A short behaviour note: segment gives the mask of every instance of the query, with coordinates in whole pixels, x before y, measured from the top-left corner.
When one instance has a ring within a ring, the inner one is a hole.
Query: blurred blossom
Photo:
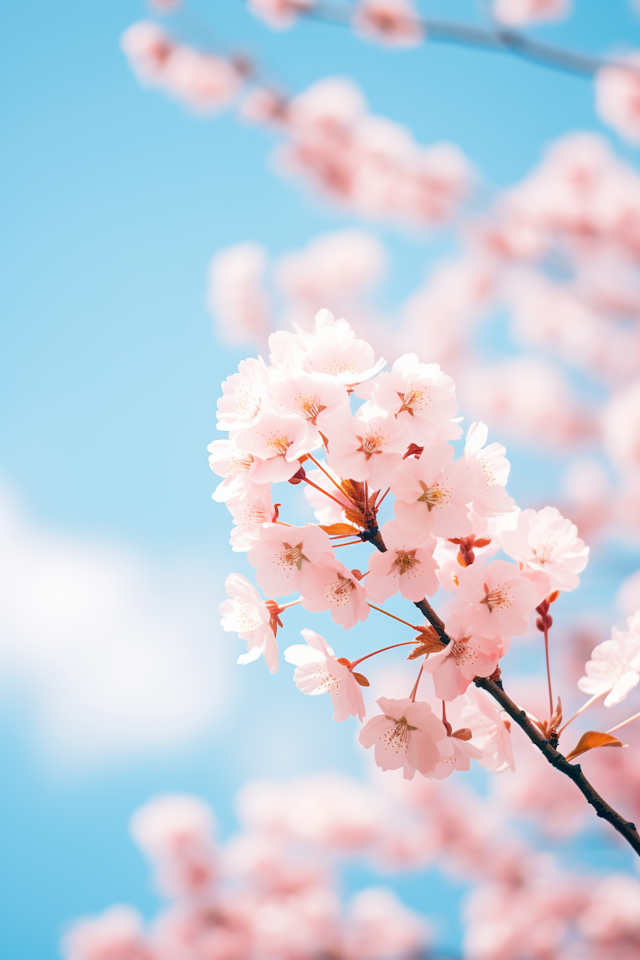
[[[494,0],[492,8],[493,15],[496,19],[509,26],[524,26],[540,22],[559,21],[570,15],[572,8],[572,0]]]
[[[208,308],[217,321],[219,331],[223,339],[232,343],[250,340],[259,341],[265,337],[270,317],[270,305],[268,296],[264,288],[264,278],[267,265],[267,252],[259,243],[247,242],[223,250],[213,256],[208,267]]]
[[[411,0],[359,0],[352,21],[355,31],[366,39],[375,40],[392,46],[409,47],[419,45],[424,39],[424,29],[420,21],[418,11]]]
[[[640,143],[640,53],[636,52],[621,59],[622,66],[606,66],[601,69],[596,78],[596,106],[601,118],[622,136],[634,143]]]

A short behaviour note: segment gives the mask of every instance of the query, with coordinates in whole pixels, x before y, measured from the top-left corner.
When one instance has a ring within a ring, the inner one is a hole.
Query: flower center
[[[429,487],[422,481],[418,481],[423,491],[417,502],[422,502],[426,504],[429,512],[435,507],[440,505],[447,500],[449,495],[447,490],[440,487],[436,484]]]
[[[268,450],[273,451],[275,456],[282,456],[286,455],[288,449],[291,444],[291,442],[286,434],[272,434],[271,436],[265,439],[265,446]]]
[[[484,584],[485,596],[479,603],[486,605],[490,613],[495,609],[507,609],[512,605],[513,601],[509,592],[504,586],[498,583],[491,591],[486,583]]]
[[[347,372],[354,374],[358,374],[354,360],[348,360],[344,357],[337,357],[332,360],[326,362],[324,366],[324,372],[334,376]]]
[[[459,666],[462,664],[476,659],[476,654],[474,650],[469,648],[467,641],[452,641],[451,648],[448,657],[454,659],[455,663]]]
[[[385,732],[382,738],[388,747],[395,750],[396,753],[402,752],[406,752],[410,732],[419,729],[416,727],[408,724],[406,717],[402,716],[399,720],[385,714],[386,719],[391,721],[394,725],[391,729]]]
[[[254,605],[247,603],[242,603],[236,600],[235,603],[235,614],[239,632],[243,632],[256,629],[262,622]]]
[[[398,550],[396,552],[396,558],[392,565],[392,569],[395,567],[398,571],[400,576],[404,575],[415,566],[418,562],[415,557],[416,550],[405,552]]]
[[[349,578],[339,577],[337,580],[330,583],[328,589],[329,599],[339,606],[348,604],[350,602],[351,594],[355,587],[353,582]]]
[[[248,418],[254,419],[260,409],[261,403],[260,398],[254,396],[246,389],[240,389],[235,396],[233,407],[235,412],[242,414]]]
[[[295,403],[303,417],[307,420],[315,425],[317,417],[322,411],[326,409],[326,405],[319,404],[316,398],[312,395],[301,395],[296,398]]]
[[[321,665],[318,670],[317,674],[318,682],[318,690],[331,693],[338,691],[342,678],[337,677],[332,673],[331,673],[326,665]]]
[[[281,555],[283,562],[290,567],[295,567],[301,571],[303,560],[308,562],[308,558],[302,553],[302,540],[298,545],[293,546],[285,542],[284,546],[288,548],[286,552]]]
[[[414,417],[414,410],[423,408],[428,402],[428,398],[426,398],[423,390],[413,388],[405,393],[398,392],[398,396],[401,401],[401,407],[397,412],[396,416],[403,412],[407,412]]]
[[[254,461],[254,457],[249,453],[245,453],[240,456],[231,458],[227,462],[227,475],[230,477],[236,477],[241,476],[250,470],[251,465]]]
[[[532,548],[532,552],[534,556],[542,566],[543,565],[550,560],[551,560],[557,548],[557,544],[554,542],[547,542],[539,545],[538,548]]]
[[[383,452],[380,448],[384,447],[387,437],[382,434],[371,434],[364,437],[357,435],[355,436],[360,442],[359,452],[363,452],[368,462],[374,454],[379,454]]]

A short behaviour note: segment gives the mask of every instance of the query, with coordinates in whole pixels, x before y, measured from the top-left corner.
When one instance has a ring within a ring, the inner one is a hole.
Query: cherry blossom
[[[238,658],[238,664],[248,664],[263,654],[271,674],[278,670],[278,649],[275,633],[271,623],[271,614],[265,602],[260,597],[255,587],[240,574],[233,573],[225,580],[225,588],[230,599],[222,602],[219,607],[219,611],[222,615],[221,625],[226,632],[238,632],[239,638],[248,642],[248,652]]]
[[[561,516],[557,508],[548,506],[537,512],[531,509],[518,513],[516,530],[505,530],[501,536],[503,551],[529,569],[543,571],[549,576],[551,590],[573,590],[580,584],[578,575],[587,565],[589,549],[577,535],[577,527],[570,521]]]
[[[249,0],[248,7],[255,16],[263,20],[271,27],[275,29],[285,29],[291,27],[299,15],[311,9],[314,4],[314,0]]]
[[[260,411],[263,400],[268,396],[269,379],[267,369],[263,361],[250,358],[241,362],[238,367],[238,373],[230,376],[222,384],[223,396],[218,400],[217,425],[219,430],[234,430],[252,425]]]
[[[350,716],[356,716],[362,721],[365,716],[365,707],[361,687],[346,663],[336,659],[333,651],[324,638],[310,630],[302,629],[302,635],[307,643],[289,647],[284,651],[285,660],[298,666],[293,676],[295,683],[302,692],[313,695],[329,692],[334,706],[333,720],[344,721]]]
[[[328,434],[334,422],[350,417],[350,412],[347,389],[342,385],[328,380],[320,379],[316,376],[304,373],[273,383],[272,396],[274,403],[278,405],[283,414],[301,417],[307,422],[309,443],[318,446],[322,441],[321,434]]]
[[[367,603],[365,590],[358,578],[341,562],[328,558],[320,563],[313,565],[306,575],[302,600],[302,604],[308,611],[317,612],[329,609],[334,621],[349,630],[356,622],[368,619],[370,609]]]
[[[343,946],[343,954],[347,960],[379,960],[384,957],[420,956],[431,933],[426,922],[404,906],[392,891],[384,888],[368,888],[358,893],[350,902]]]
[[[539,579],[533,580],[508,561],[497,560],[486,565],[481,561],[460,570],[457,595],[461,603],[460,616],[463,610],[466,624],[481,635],[490,638],[510,637],[527,631],[529,623],[529,615],[549,592],[550,586],[549,578],[544,574],[539,574]]]
[[[514,501],[508,495],[505,488],[511,466],[505,457],[505,447],[495,442],[485,448],[488,432],[487,427],[481,423],[473,423],[467,433],[464,454],[473,476],[474,485],[473,508],[480,516],[490,516],[508,513],[514,509]]]
[[[156,955],[144,931],[144,922],[140,913],[131,907],[125,905],[113,906],[98,917],[78,920],[63,940],[62,951],[65,960],[110,960],[110,958],[132,958],[132,960],[154,960]]]
[[[448,636],[452,639],[444,650],[429,655],[424,663],[424,670],[433,675],[435,695],[438,699],[452,701],[465,692],[476,676],[489,677],[495,670],[499,658],[502,654],[502,646],[500,638],[487,639],[473,632],[471,627],[466,626],[464,614],[457,613],[448,618],[446,624]]]
[[[232,440],[223,439],[211,442],[208,446],[210,467],[214,473],[224,478],[212,495],[213,499],[219,502],[241,499],[247,497],[254,499],[260,495],[259,487],[256,486],[256,474],[259,469],[259,461],[250,453],[242,449]]]
[[[230,540],[231,545],[234,552],[247,552],[258,542],[262,525],[266,523],[273,523],[277,519],[278,511],[273,504],[271,490],[267,485],[261,485],[255,488],[258,492],[253,496],[242,499],[229,500],[225,503],[232,515],[234,524]]]
[[[464,737],[470,737],[470,731],[462,730],[449,735],[437,743],[440,754],[440,759],[430,776],[436,780],[442,780],[448,778],[455,770],[466,771],[470,770],[470,760],[475,759],[481,760],[484,754]]]
[[[505,24],[512,26],[522,26],[532,23],[562,20],[570,14],[572,5],[571,0],[494,0],[492,11],[495,18]]]
[[[634,143],[640,142],[640,75],[638,71],[640,66],[640,54],[636,52],[621,59],[623,65],[619,67],[614,65],[603,67],[596,76],[596,104],[597,110],[602,119],[613,127],[620,135]]]
[[[444,724],[435,716],[429,704],[421,701],[414,702],[409,699],[394,700],[381,697],[376,700],[383,714],[375,717],[365,724],[359,735],[359,741],[366,748],[374,747],[375,762],[383,770],[402,769],[404,779],[413,779],[416,770],[426,776],[433,772],[441,758],[437,743],[447,735]]]
[[[380,359],[376,362],[372,346],[366,342],[352,337],[345,337],[340,330],[331,329],[312,343],[307,354],[307,362],[313,372],[333,378],[335,382],[353,386],[374,377],[384,366],[387,361]]]
[[[585,665],[585,676],[578,681],[578,688],[586,693],[594,695],[607,694],[603,704],[609,707],[621,702],[640,680],[640,610],[627,620],[627,631],[619,631],[615,628],[612,629],[612,638],[596,646],[592,653],[591,658]]]
[[[388,485],[395,469],[400,463],[409,443],[407,428],[401,425],[388,413],[367,402],[362,406],[354,417],[348,415],[335,425],[331,438],[327,463],[340,476],[358,481],[367,481],[371,490],[382,489]]]
[[[305,583],[315,564],[333,560],[330,538],[319,527],[312,525],[299,527],[277,524],[265,524],[260,528],[259,541],[250,551],[248,555],[249,563],[256,568],[256,580],[263,591],[273,597],[280,597],[296,591],[303,591]]]
[[[219,332],[225,341],[233,343],[249,340],[259,340],[265,335],[270,319],[270,302],[264,287],[264,281],[267,265],[267,252],[260,244],[247,242],[235,245],[219,252],[212,257],[208,267],[208,281],[207,304],[210,313],[216,318]],[[225,382],[234,387],[234,376]],[[251,364],[264,366],[263,362],[253,360]],[[246,368],[250,361],[245,361]],[[228,403],[224,409],[228,411]]]
[[[424,445],[439,440],[455,440],[461,435],[461,429],[453,419],[457,411],[457,405],[453,380],[442,372],[437,364],[420,363],[416,354],[406,354],[395,361],[390,372],[380,374],[376,379],[357,388],[355,393],[363,398],[371,397],[378,407],[394,415],[399,424],[403,424],[410,429],[412,441]]]
[[[411,0],[359,0],[352,22],[356,31],[366,38],[380,41],[392,45],[407,47],[419,45],[424,38],[424,31],[417,12]]]
[[[411,457],[404,460],[395,472],[391,480],[391,489],[397,499],[393,507],[400,528],[421,539],[425,539],[429,533],[443,537],[466,535],[471,529],[466,505],[473,497],[473,487],[466,460],[453,461],[454,451],[451,445],[444,443],[435,443],[423,451],[419,458]]]
[[[313,508],[316,519],[320,524],[327,525],[343,521],[345,517],[344,510],[353,508],[353,504],[345,494],[338,489],[342,479],[325,463],[322,470],[318,469],[306,471],[306,475],[314,485],[331,494],[331,499],[310,485],[305,485],[304,492],[306,499]],[[332,477],[335,483],[326,475],[328,474]]]
[[[300,464],[298,459],[322,444],[320,438],[313,440],[309,438],[306,422],[300,417],[283,416],[267,411],[262,411],[254,425],[239,432],[235,439],[239,449],[254,457],[252,475],[254,482],[267,483],[287,480],[299,470]]]
[[[430,536],[421,541],[402,532],[396,521],[388,521],[382,528],[380,532],[387,551],[383,553],[373,553],[369,559],[369,573],[366,583],[367,594],[374,600],[383,601],[399,591],[408,600],[417,601],[436,593],[439,584],[436,572],[437,564],[433,556],[436,540]]]
[[[470,687],[465,694],[465,704],[462,711],[461,721],[472,730],[472,744],[482,752],[483,758],[479,761],[481,766],[498,773],[504,772],[509,769],[515,772],[515,764],[511,739],[511,722],[508,716],[488,694],[475,687]]]

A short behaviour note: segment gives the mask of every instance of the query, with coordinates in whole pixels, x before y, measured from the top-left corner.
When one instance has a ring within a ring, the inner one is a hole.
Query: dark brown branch
[[[582,773],[580,764],[571,764],[542,734],[527,717],[526,712],[518,707],[503,690],[501,681],[488,678],[476,677],[474,681],[475,685],[490,694],[540,751],[548,762],[571,779],[582,793],[589,804],[593,806],[598,816],[612,825],[627,841],[638,855],[640,855],[640,837],[634,824],[626,820],[604,801]],[[443,643],[448,644],[452,640],[445,631],[445,626],[426,599],[414,603],[434,627]],[[373,543],[380,552],[386,552],[386,547],[379,532],[377,528],[368,531],[368,535],[361,538]]]
[[[511,54],[546,67],[578,75],[591,77],[604,67],[616,67],[638,73],[638,67],[624,61],[594,56],[560,48],[537,41],[526,35],[497,25],[494,29],[479,27],[469,24],[426,18],[417,18],[425,32],[427,41],[440,42],[486,50],[490,52]],[[300,10],[300,15],[309,19],[344,27],[350,27],[354,8],[340,3],[324,2],[310,8]]]

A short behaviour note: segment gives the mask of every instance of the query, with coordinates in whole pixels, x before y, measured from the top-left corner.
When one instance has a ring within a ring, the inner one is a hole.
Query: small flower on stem
[[[222,602],[219,607],[219,611],[222,615],[221,625],[226,632],[238,632],[239,638],[248,642],[248,652],[238,657],[238,664],[246,664],[253,661],[263,654],[271,674],[278,670],[278,648],[276,638],[277,623],[274,625],[272,612],[253,586],[241,574],[233,573],[225,580],[225,588],[230,599]]]
[[[368,721],[362,729],[359,736],[360,743],[366,748],[374,747],[375,762],[382,770],[403,769],[404,779],[413,779],[416,770],[426,776],[433,772],[441,758],[437,743],[446,737],[446,727],[433,712],[429,704],[422,701],[414,702],[410,699],[394,700],[380,697],[376,702],[384,713]]]
[[[285,660],[298,666],[293,676],[295,683],[303,693],[314,695],[329,692],[334,706],[333,720],[344,721],[350,716],[356,716],[362,721],[365,716],[365,710],[361,684],[351,670],[349,661],[341,658],[336,659],[333,651],[324,638],[311,630],[303,629],[301,632],[307,644],[293,645],[284,651]]]

